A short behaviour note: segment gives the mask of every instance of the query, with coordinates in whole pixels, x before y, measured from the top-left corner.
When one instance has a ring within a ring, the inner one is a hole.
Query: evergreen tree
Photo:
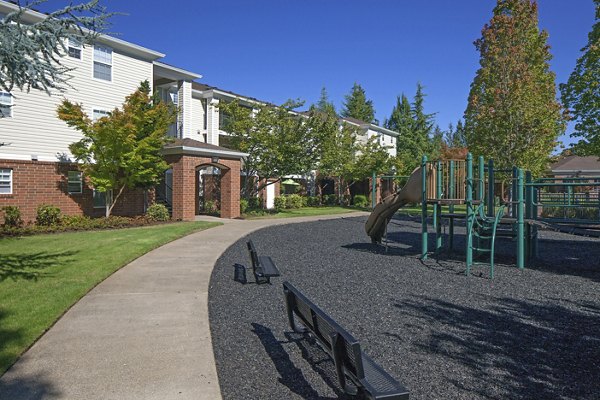
[[[406,136],[412,129],[413,122],[410,102],[403,92],[400,97],[398,95],[396,104],[393,109],[389,119],[384,120],[384,126],[388,129],[398,132],[402,136]]]
[[[561,85],[562,100],[576,122],[575,131],[571,136],[582,138],[576,147],[578,152],[600,156],[600,84],[599,80],[600,74],[600,0],[595,0],[595,22],[591,31],[588,36],[588,44],[581,50],[583,54],[577,61],[576,65],[566,84]]]
[[[315,109],[321,112],[323,112],[332,115],[337,115],[337,113],[334,105],[331,101],[330,103],[329,97],[327,91],[325,87],[322,87],[320,96],[319,100],[315,105]]]
[[[551,57],[547,43],[547,33],[539,30],[538,21],[537,2],[529,0],[498,0],[490,23],[485,25],[482,31],[482,37],[474,43],[480,54],[480,67],[472,83],[465,115],[465,131],[469,149],[475,154],[493,158],[500,168],[508,168],[514,165],[539,173],[545,169],[550,155],[557,142],[557,138],[566,128],[560,105],[556,99],[555,75],[548,69]]]
[[[7,14],[0,22],[0,87],[3,91],[10,92],[15,88],[28,91],[32,88],[45,91],[50,94],[52,90],[62,91],[68,87],[69,73],[72,69],[63,65],[61,59],[67,52],[68,40],[73,40],[82,44],[90,44],[107,25],[107,20],[112,14],[107,14],[105,8],[99,5],[99,1],[95,0],[76,5],[71,4],[59,10],[50,13],[44,20],[31,24],[22,22],[24,14],[33,6],[40,5],[44,0],[31,2],[23,7],[19,6],[18,10]]]
[[[462,120],[459,120],[457,123],[455,132],[454,133],[454,143],[455,143],[457,147],[467,147],[467,141],[466,139],[464,126]]]
[[[359,84],[355,83],[350,93],[345,96],[345,101],[340,114],[344,117],[350,117],[369,123],[376,123],[374,107],[371,100],[367,100],[365,92],[363,88]]]
[[[432,141],[432,137],[434,125],[434,118],[435,114],[426,114],[424,111],[424,100],[426,96],[423,91],[423,86],[418,82],[416,92],[412,107],[413,124],[412,133],[414,139],[423,153],[426,154],[433,150]]]

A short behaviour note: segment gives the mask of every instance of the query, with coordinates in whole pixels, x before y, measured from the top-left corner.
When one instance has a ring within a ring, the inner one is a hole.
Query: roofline
[[[99,34],[98,40],[106,44],[111,45],[117,48],[124,48],[129,50],[136,55],[141,55],[152,60],[165,57],[165,54],[144,47],[133,43],[104,34]],[[42,13],[31,9],[25,9],[24,16],[30,18],[31,22],[38,22],[48,18],[48,15]],[[0,8],[5,7],[11,11],[8,12],[17,11],[21,8],[18,5],[8,2],[0,0]],[[87,29],[83,29],[84,32],[91,32]]]
[[[366,123],[362,124],[357,123],[353,121],[347,120],[346,118],[342,117],[341,119],[342,121],[353,125],[362,128],[369,129],[382,132],[387,134],[391,136],[398,137],[399,133],[383,127],[373,124]]]
[[[202,78],[202,75],[177,67],[169,65],[159,61],[153,61],[153,64],[157,66],[182,75],[186,78],[193,80]]]
[[[188,154],[210,156],[218,156],[239,158],[239,159],[250,156],[248,155],[250,154],[241,152],[212,149],[192,147],[188,146],[177,146],[173,147],[166,147],[160,152],[164,155],[175,154]]]

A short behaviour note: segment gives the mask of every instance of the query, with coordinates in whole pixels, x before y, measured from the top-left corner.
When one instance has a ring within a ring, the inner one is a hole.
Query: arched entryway
[[[227,172],[230,168],[222,164],[212,163],[199,165],[196,169],[196,215],[209,215],[220,216],[221,212],[221,189],[223,172]]]
[[[219,179],[219,209],[221,218],[236,218],[240,216],[240,183],[241,161],[247,154],[189,139],[178,139],[163,148],[164,159],[172,166],[172,214],[174,219],[185,220],[194,220],[200,208],[200,174],[204,170],[214,172],[216,167],[220,172]]]

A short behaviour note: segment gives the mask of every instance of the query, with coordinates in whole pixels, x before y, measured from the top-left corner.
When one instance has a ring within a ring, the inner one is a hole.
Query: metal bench
[[[257,284],[266,283],[270,283],[270,278],[280,276],[280,273],[276,266],[271,257],[265,256],[258,256],[256,249],[252,241],[250,239],[247,243],[247,246],[249,253],[252,265],[253,273]]]
[[[354,337],[338,324],[322,310],[308,299],[288,282],[284,282],[283,285],[288,317],[291,328],[298,333],[310,333],[327,353],[333,358],[339,383],[344,392],[351,395],[355,395],[361,393],[370,399],[402,400],[409,399],[409,391],[392,377],[361,350],[360,343]],[[300,321],[303,327],[296,325],[296,318]]]

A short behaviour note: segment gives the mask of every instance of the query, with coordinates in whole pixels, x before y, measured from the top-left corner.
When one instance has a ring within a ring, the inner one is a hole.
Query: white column
[[[219,145],[219,107],[218,109],[219,99],[209,98],[207,101],[207,143],[215,145]]]
[[[191,121],[192,117],[191,103],[192,99],[192,90],[191,81],[178,81],[178,105],[179,109],[177,121],[178,127],[178,136],[181,138],[190,138],[192,135],[192,125]]]

